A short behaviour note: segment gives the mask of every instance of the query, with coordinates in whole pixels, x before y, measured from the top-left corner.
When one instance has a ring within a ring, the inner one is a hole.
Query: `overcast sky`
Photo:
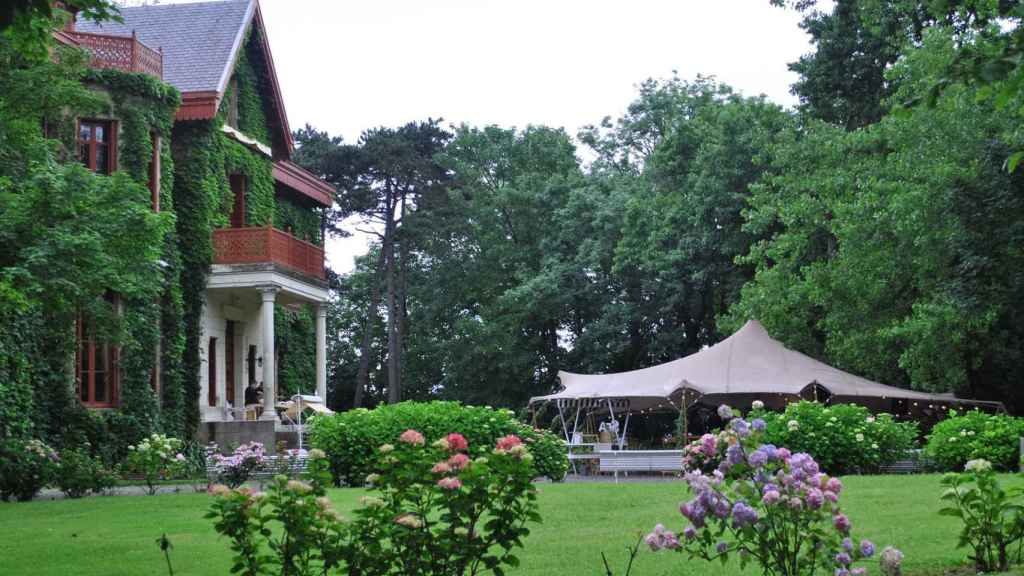
[[[787,107],[795,102],[788,89],[794,78],[785,65],[811,49],[794,12],[770,6],[768,0],[523,0],[509,1],[475,0],[260,0],[289,120],[293,130],[307,123],[353,143],[366,128],[397,125],[429,117],[442,118],[447,122],[522,127],[533,123],[565,128],[572,136],[582,126],[620,115],[635,95],[636,84],[649,77],[665,78],[675,69],[684,80],[700,74],[713,76],[748,95],[764,94]],[[328,259],[336,272],[350,271],[353,256],[366,251],[364,238],[328,241]]]

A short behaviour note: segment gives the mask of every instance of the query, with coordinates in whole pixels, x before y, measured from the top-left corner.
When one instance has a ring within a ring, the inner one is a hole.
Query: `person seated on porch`
[[[259,403],[258,392],[253,382],[249,382],[244,392],[244,403],[246,407]]]

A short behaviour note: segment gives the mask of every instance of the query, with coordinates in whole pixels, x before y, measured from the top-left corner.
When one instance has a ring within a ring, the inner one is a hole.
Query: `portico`
[[[275,344],[275,316],[280,306],[298,310],[304,307],[311,310],[315,318],[316,378],[308,387],[297,391],[326,398],[326,307],[329,295],[325,281],[272,261],[259,263],[231,264],[213,264],[207,285],[202,338],[204,367],[200,375],[200,391],[202,419],[208,422],[255,419],[257,411],[261,420],[277,421],[276,403],[283,400],[278,384],[278,355]],[[261,410],[255,410],[244,401],[249,385],[262,391]]]

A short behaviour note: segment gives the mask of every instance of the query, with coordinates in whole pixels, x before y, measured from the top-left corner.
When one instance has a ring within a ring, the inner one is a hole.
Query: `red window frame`
[[[82,404],[92,408],[107,408],[116,407],[119,403],[119,370],[120,346],[99,340],[96,336],[94,325],[83,315],[79,315],[76,325],[76,394]],[[115,293],[106,298],[119,313],[119,298]]]
[[[79,119],[76,134],[79,156],[83,164],[92,171],[103,174],[110,174],[116,170],[117,132],[116,122],[108,120]]]

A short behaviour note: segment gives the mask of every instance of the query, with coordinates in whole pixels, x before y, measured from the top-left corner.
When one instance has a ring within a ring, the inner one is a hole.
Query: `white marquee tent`
[[[772,338],[757,320],[749,320],[739,331],[717,344],[680,359],[648,368],[619,373],[590,375],[560,372],[559,376],[563,389],[557,393],[531,398],[531,408],[553,402],[558,409],[568,438],[565,409],[576,410],[576,424],[581,410],[610,412],[611,416],[665,409],[683,410],[697,402],[713,404],[734,402],[738,399],[794,399],[798,398],[859,403],[881,411],[912,411],[913,407],[943,410],[951,406],[976,406],[1003,411],[1002,403],[959,399],[949,394],[930,394],[881,384],[843,371],[788,348]]]

